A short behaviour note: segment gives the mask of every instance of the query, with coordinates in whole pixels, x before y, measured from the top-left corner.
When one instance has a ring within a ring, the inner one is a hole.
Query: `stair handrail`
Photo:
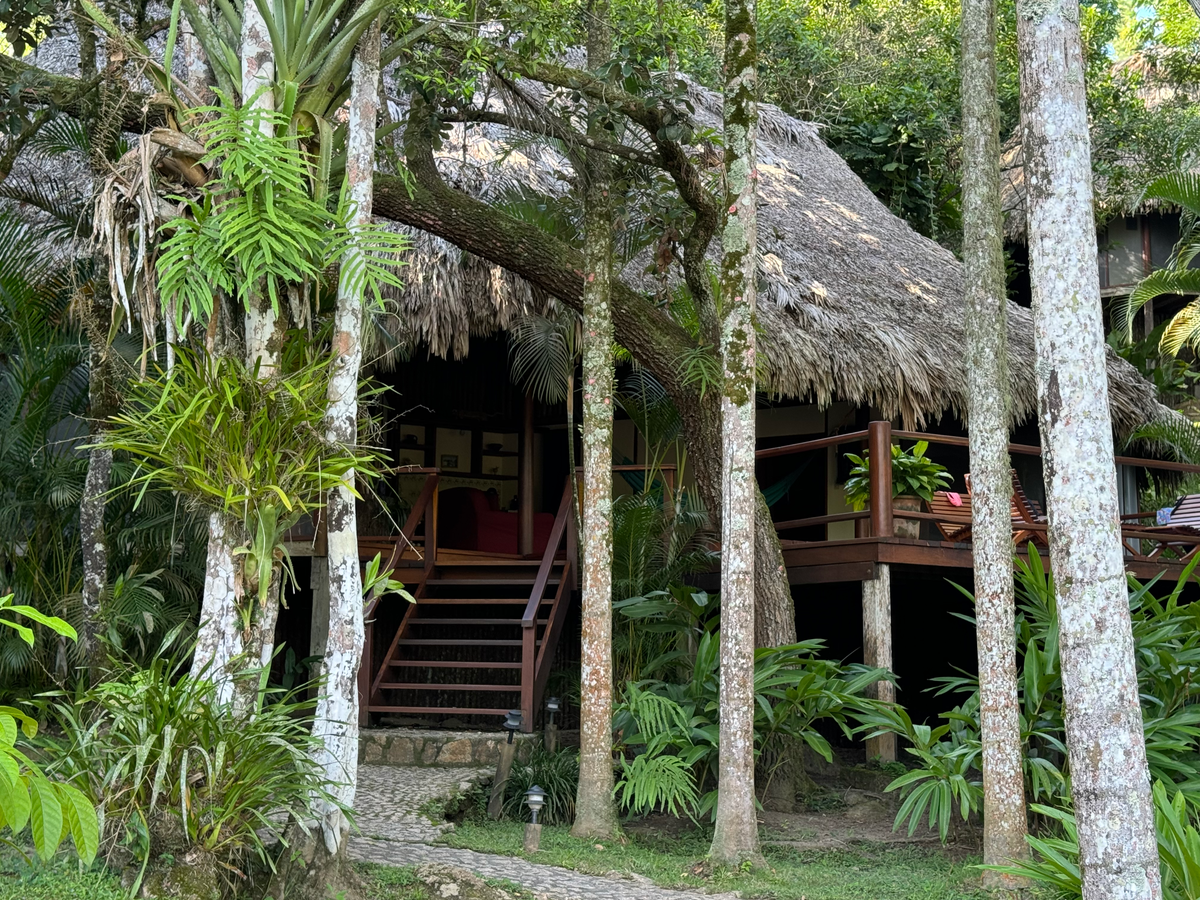
[[[415,548],[413,539],[417,528],[432,509],[433,513],[427,525],[423,559],[427,570],[431,567],[436,556],[436,498],[440,472],[435,469],[427,473],[420,493],[408,515],[386,564],[381,568],[381,572],[393,570],[407,546]],[[368,613],[374,609],[378,598],[371,598],[367,609]]]
[[[571,487],[568,479],[547,543],[522,620],[522,626],[527,629],[535,627],[539,608],[559,548],[565,535],[571,504]]]
[[[539,676],[538,665],[540,661],[537,642],[537,619],[558,549],[567,533],[568,522],[571,518],[572,486],[570,476],[565,483],[562,497],[522,619],[521,679],[520,684],[523,730],[527,732],[532,730]],[[568,577],[569,565],[564,568],[554,603],[558,602],[562,595],[562,588]],[[545,649],[545,640],[551,636],[548,631],[543,638],[543,653]]]

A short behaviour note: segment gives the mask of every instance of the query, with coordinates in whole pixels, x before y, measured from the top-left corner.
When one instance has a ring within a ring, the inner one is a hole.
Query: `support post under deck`
[[[862,581],[863,634],[864,663],[869,666],[893,669],[892,646],[890,563],[877,563],[875,579]],[[896,743],[894,734],[886,734],[879,737],[867,739],[866,752],[868,760],[878,757],[883,762],[896,761]],[[893,703],[895,699],[895,686],[889,682],[878,682],[869,689],[869,693],[877,699]]]

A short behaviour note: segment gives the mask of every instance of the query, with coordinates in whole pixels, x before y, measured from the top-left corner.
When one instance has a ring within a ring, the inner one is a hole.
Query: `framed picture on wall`
[[[458,455],[454,454],[443,454],[440,458],[440,467],[444,469],[458,469]]]

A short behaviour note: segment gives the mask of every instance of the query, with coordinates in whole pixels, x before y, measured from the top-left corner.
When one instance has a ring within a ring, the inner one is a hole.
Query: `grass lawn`
[[[88,873],[81,873],[75,860],[62,855],[47,865],[34,864],[30,867],[7,855],[0,864],[0,900],[127,900],[128,894],[122,887],[116,874],[97,865]],[[412,867],[391,867],[359,863],[356,868],[364,884],[363,896],[373,900],[434,900],[426,886],[417,880]]]
[[[864,844],[852,851],[813,852],[765,846],[766,869],[747,872],[710,866],[705,861],[711,837],[699,831],[662,837],[630,836],[624,845],[617,843],[592,844],[571,838],[566,827],[543,827],[540,852],[529,857],[521,852],[524,824],[502,822],[485,824],[462,823],[442,838],[448,844],[478,851],[525,857],[539,863],[557,865],[592,874],[640,874],[663,886],[699,888],[711,891],[740,891],[743,898],[768,897],[777,900],[970,900],[987,896],[979,887],[978,859],[956,860],[938,851]]]

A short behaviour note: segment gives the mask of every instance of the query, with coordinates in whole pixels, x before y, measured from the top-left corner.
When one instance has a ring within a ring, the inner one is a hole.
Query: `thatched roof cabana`
[[[837,154],[824,145],[816,127],[764,105],[759,143],[760,211],[760,347],[766,379],[761,389],[826,405],[835,399],[872,407],[911,426],[921,426],[949,411],[965,419],[962,266],[949,251],[920,235],[886,209]],[[552,302],[536,295],[522,279],[426,234],[416,234],[398,315],[432,354],[454,357],[468,353],[470,338],[502,331],[523,310],[544,308]],[[438,163],[449,182],[491,199],[517,184],[552,194],[562,191],[569,164],[545,145],[506,145],[504,130],[492,125],[468,127],[457,126]],[[1110,394],[1115,426],[1121,435],[1167,412],[1156,400],[1154,390],[1128,363],[1109,353]],[[1036,408],[1031,311],[1009,304],[1009,339],[1012,395],[1018,418],[1031,417]],[[691,96],[700,126],[720,128],[720,96],[692,85]],[[624,272],[628,281],[655,289],[637,260]]]

